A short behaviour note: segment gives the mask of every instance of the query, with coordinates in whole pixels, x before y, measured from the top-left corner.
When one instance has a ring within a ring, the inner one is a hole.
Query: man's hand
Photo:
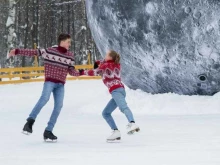
[[[85,74],[83,69],[79,69],[78,72],[79,70],[80,76],[81,76]]]
[[[12,49],[8,55],[8,59],[9,58],[13,56],[15,56],[15,53],[16,49],[13,49],[13,51]]]
[[[97,69],[99,67],[100,63],[100,61],[96,61],[94,64],[94,69]]]

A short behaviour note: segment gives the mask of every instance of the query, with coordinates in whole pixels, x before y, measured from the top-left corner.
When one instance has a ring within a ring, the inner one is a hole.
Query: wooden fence
[[[44,81],[44,67],[24,67],[20,68],[1,68],[0,71],[0,85],[5,84],[12,84],[30,82],[39,82]],[[101,79],[101,77],[99,76],[78,76],[80,77],[67,76],[67,80],[86,80],[97,79]],[[76,65],[75,68],[78,69],[92,69],[93,67],[93,65]]]

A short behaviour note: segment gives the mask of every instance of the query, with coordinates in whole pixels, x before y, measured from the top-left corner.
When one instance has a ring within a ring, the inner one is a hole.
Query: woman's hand
[[[78,72],[79,70],[80,76],[81,76],[85,74],[83,69],[79,69]]]
[[[8,56],[9,59],[11,57],[16,55],[15,54],[16,49],[12,49],[14,50],[11,50]]]

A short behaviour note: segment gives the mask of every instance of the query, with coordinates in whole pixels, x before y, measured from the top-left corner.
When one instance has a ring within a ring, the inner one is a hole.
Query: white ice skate
[[[127,134],[132,134],[136,132],[139,132],[140,130],[140,128],[134,123],[129,123],[127,126]]]
[[[117,140],[117,141],[121,139],[121,134],[119,130],[114,130],[112,134],[112,135],[107,138],[107,142],[112,142]]]

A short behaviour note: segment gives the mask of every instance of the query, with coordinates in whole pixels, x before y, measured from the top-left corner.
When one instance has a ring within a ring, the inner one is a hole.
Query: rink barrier
[[[44,67],[22,67],[20,68],[0,68],[0,85],[7,84],[14,84],[32,82],[40,82],[44,81]],[[69,76],[68,75],[67,80],[88,80],[97,79],[101,79],[101,77],[99,76],[81,76],[77,77]],[[78,69],[93,69],[93,65],[76,65],[75,68]]]

